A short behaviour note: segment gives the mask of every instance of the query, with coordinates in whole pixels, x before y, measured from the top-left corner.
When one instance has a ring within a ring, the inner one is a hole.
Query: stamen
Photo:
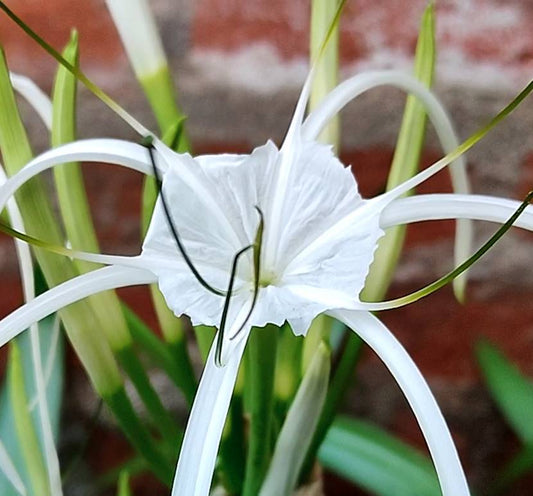
[[[115,263],[126,262],[133,258],[114,255],[107,255],[103,254],[86,252],[77,250],[70,249],[66,247],[52,244],[40,239],[19,231],[0,221],[0,231],[7,235],[25,242],[33,246],[44,249],[53,253],[70,257],[74,259],[82,260],[99,264],[110,265]]]
[[[224,306],[221,318],[216,346],[215,357],[215,365],[221,368],[222,364],[221,358],[224,333],[229,309],[230,301],[232,295],[234,282],[235,281],[238,262],[239,259],[245,252],[254,247],[254,245],[248,245],[237,252],[233,259],[229,282],[225,298]]]
[[[181,240],[176,226],[171,215],[169,207],[162,189],[162,181],[160,177],[159,172],[155,163],[153,140],[152,136],[149,135],[144,137],[141,143],[148,151],[152,165],[157,188],[161,199],[161,203],[171,232],[180,253],[196,279],[205,289],[219,296],[225,296],[228,294],[223,291],[213,287],[203,278],[190,259]]]
[[[221,359],[224,333],[230,302],[231,295],[233,294],[233,287],[239,258],[247,251],[253,247],[254,279],[254,291],[250,309],[243,322],[234,335],[230,337],[230,341],[236,338],[243,329],[249,320],[255,307],[259,290],[260,265],[262,242],[264,227],[264,215],[259,207],[255,206],[260,218],[255,237],[254,243],[240,250],[235,256],[233,261],[227,293],[218,334],[215,357],[215,364],[220,367],[222,363]]]
[[[250,309],[245,319],[237,331],[230,337],[230,341],[235,339],[245,327],[251,316],[256,304],[260,285],[260,267],[262,244],[264,225],[264,216],[261,210],[258,206],[254,206],[260,217],[259,225],[257,229],[253,247],[254,278],[254,291]]]

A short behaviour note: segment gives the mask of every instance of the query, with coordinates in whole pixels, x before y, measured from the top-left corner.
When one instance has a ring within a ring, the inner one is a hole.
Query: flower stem
[[[248,344],[245,379],[249,383],[246,392],[249,396],[250,416],[250,428],[245,480],[242,496],[257,496],[266,473],[272,450],[271,434],[273,407],[274,374],[276,359],[276,353],[279,331],[278,326],[268,325],[264,328],[254,328],[251,333]]]
[[[229,494],[241,494],[243,489],[243,483],[245,475],[244,468],[244,462],[246,457],[243,410],[243,399],[242,394],[234,393],[231,403],[229,413],[224,430],[219,451],[219,465],[222,476],[224,487]]]
[[[146,459],[155,475],[164,483],[170,487],[173,475],[173,461],[166,458],[156,444],[143,424],[142,424],[132,406],[123,386],[110,395],[106,395],[103,399],[114,415],[121,429],[138,452]]]
[[[131,309],[123,305],[124,314],[134,341],[142,347],[143,351],[152,356],[161,368],[165,371],[167,375],[183,393],[188,403],[191,405],[196,391],[197,381],[188,354],[184,353],[179,349],[175,349],[184,346],[183,342],[165,344],[153,333]],[[168,348],[175,346],[173,351]],[[176,360],[176,357],[181,357],[181,359]]]
[[[276,417],[278,419],[283,419],[298,388],[301,379],[303,343],[302,337],[295,336],[288,323],[280,329],[280,334],[277,352],[277,357],[274,388]]]
[[[162,435],[163,439],[175,446],[181,435],[175,422],[163,405],[156,391],[155,391],[143,366],[134,352],[131,346],[122,348],[117,354],[117,357],[121,366],[133,383],[143,402],[152,418],[157,429]]]

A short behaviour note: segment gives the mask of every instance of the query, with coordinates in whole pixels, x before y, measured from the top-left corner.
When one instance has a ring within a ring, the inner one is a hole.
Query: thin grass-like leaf
[[[336,17],[327,45],[321,58],[319,56],[322,44],[330,29],[331,19],[335,17],[340,4],[340,0],[312,0],[311,6],[310,59],[318,60],[309,100],[309,110],[315,109],[324,96],[338,84],[338,73],[339,57],[338,53],[339,41],[339,27],[340,17]],[[331,144],[337,150],[340,140],[340,119],[337,115],[330,122],[318,139],[323,142]]]
[[[79,68],[68,61],[55,49],[40,36],[10,9],[4,2],[0,1],[0,9],[31,38],[59,63],[77,77],[86,87],[136,131],[143,136],[149,134],[148,130],[143,126],[130,114],[85,75]]]
[[[51,490],[47,474],[46,463],[39,445],[38,437],[28,407],[28,399],[22,364],[21,352],[16,342],[12,342],[10,346],[9,370],[10,394],[10,399],[13,410],[13,416],[15,420],[15,428],[32,489],[32,493],[36,496],[51,496]]]
[[[12,487],[3,487],[1,492],[5,496],[9,496],[10,489],[14,489],[20,496],[27,496],[27,491],[25,485],[20,475],[15,467],[9,454],[1,440],[0,441],[0,470],[9,482]],[[2,482],[0,486],[2,487]]]

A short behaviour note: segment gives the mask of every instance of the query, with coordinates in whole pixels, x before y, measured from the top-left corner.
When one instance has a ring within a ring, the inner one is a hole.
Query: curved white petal
[[[348,103],[363,93],[378,86],[389,85],[402,89],[416,96],[424,106],[441,142],[444,152],[449,153],[458,147],[459,143],[450,120],[439,100],[422,84],[415,78],[407,74],[395,71],[376,71],[359,74],[343,82],[328,95],[317,109],[308,116],[303,127],[303,134],[308,139],[315,139],[331,118],[335,115]],[[457,225],[455,244],[455,260],[457,265],[470,255],[473,236],[472,225],[466,220],[460,220]],[[449,167],[454,191],[458,193],[469,193],[469,183],[466,173],[465,160],[462,155]],[[457,290],[461,293],[463,284],[457,278],[454,283]]]
[[[228,360],[222,368],[215,365],[216,337],[211,348],[200,382],[189,418],[178,462],[172,490],[172,496],[207,496],[209,492],[219,445],[239,367],[248,337],[247,332],[245,339],[241,339],[229,355]]]
[[[0,321],[0,347],[19,334],[33,323],[59,310],[65,306],[98,292],[110,289],[141,284],[152,284],[156,279],[154,274],[144,269],[116,266],[112,266],[96,270],[79,276],[57,286],[42,294],[30,302],[19,308]]]
[[[470,494],[464,473],[453,441],[445,421],[432,393],[422,375],[405,350],[392,334],[378,319],[368,312],[344,311],[330,311],[332,316],[343,322],[357,333],[376,353],[388,368],[405,395],[417,419],[426,441],[435,465],[443,496],[466,496]]]
[[[52,125],[52,104],[50,99],[30,78],[20,75],[14,73],[10,73],[10,79],[13,87],[31,106],[36,112],[44,123],[46,127],[50,130]]]
[[[19,187],[34,176],[45,170],[60,164],[75,162],[104,162],[124,166],[148,175],[152,175],[153,168],[146,148],[140,145],[122,140],[106,139],[92,139],[73,142],[50,150],[40,155],[31,161],[15,175],[10,178],[0,190],[0,211],[4,208],[7,199],[13,195]]]
[[[489,221],[504,224],[521,205],[519,201],[482,195],[436,194],[428,194],[394,200],[383,210],[380,220],[380,225],[384,229],[397,225],[430,220],[438,220],[464,218],[468,219]],[[533,231],[533,206],[528,206],[515,222],[514,226]]]
[[[381,86],[392,86],[403,90],[416,96],[424,106],[428,115],[436,130],[444,148],[450,147],[455,148],[453,143],[455,135],[450,120],[441,104],[431,91],[413,76],[397,71],[367,71],[352,77],[344,81],[328,94],[321,103],[306,119],[302,128],[302,134],[306,140],[315,140],[329,120],[338,113],[351,101],[368,90]]]

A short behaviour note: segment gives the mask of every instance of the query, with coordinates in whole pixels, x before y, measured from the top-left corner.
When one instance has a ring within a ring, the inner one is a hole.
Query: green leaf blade
[[[339,416],[334,422],[319,451],[319,460],[324,467],[340,475],[366,489],[380,496],[440,496],[441,492],[437,477],[430,460],[412,448],[370,423]]]
[[[533,444],[533,382],[524,376],[497,348],[485,341],[480,341],[476,347],[476,357],[483,373],[484,378],[493,398],[513,429],[525,444]]]

